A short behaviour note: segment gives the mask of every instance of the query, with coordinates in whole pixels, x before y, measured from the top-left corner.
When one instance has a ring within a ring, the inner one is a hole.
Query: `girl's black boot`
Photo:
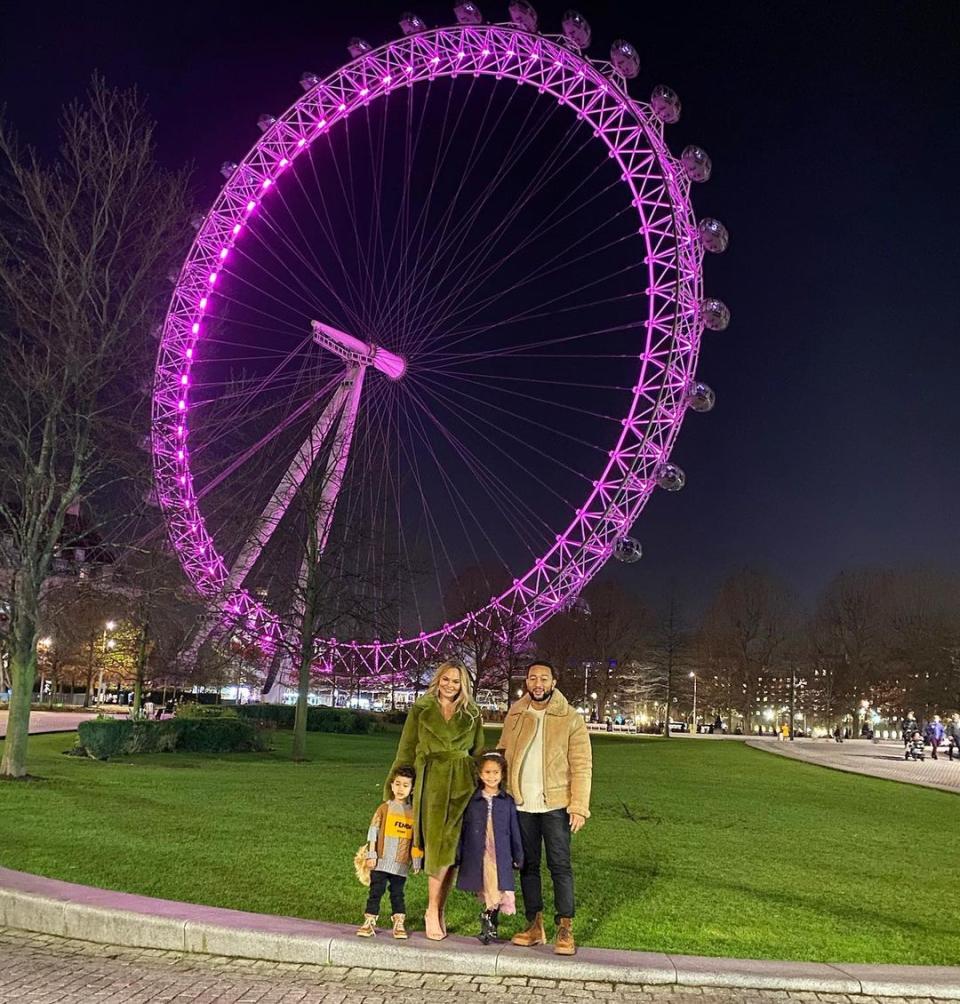
[[[487,910],[483,910],[480,914],[480,932],[478,935],[478,939],[482,944],[487,945],[496,937],[496,927],[491,918],[491,911]]]

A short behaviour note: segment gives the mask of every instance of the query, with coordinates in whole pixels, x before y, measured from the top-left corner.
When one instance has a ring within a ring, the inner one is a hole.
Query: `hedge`
[[[347,734],[368,734],[383,731],[386,725],[402,725],[406,717],[406,712],[376,713],[324,706],[309,706],[307,714],[307,731]],[[293,729],[296,706],[269,704],[247,704],[228,709],[239,714],[242,718],[278,728]]]
[[[176,751],[210,753],[262,751],[265,745],[255,726],[235,718],[207,719],[174,718],[160,721],[99,718],[81,723],[78,727],[79,743],[91,757],[104,760],[112,756]]]

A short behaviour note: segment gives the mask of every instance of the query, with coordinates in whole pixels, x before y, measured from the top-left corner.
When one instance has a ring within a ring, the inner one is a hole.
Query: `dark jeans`
[[[958,754],[958,758],[960,758],[960,739],[952,738],[950,740],[950,745],[948,751],[949,758],[952,762],[953,758],[954,749],[956,749]]]
[[[406,914],[405,906],[404,889],[406,877],[382,871],[372,870],[370,889],[365,911],[367,914],[378,915],[382,897],[389,883],[391,907],[393,914]]]
[[[574,917],[574,888],[570,849],[571,839],[569,816],[566,809],[558,809],[544,813],[518,812],[525,863],[520,875],[522,895],[526,917],[531,922],[544,909],[543,902],[541,872],[541,849],[545,846],[548,869],[551,875],[554,892],[555,922],[561,917]]]

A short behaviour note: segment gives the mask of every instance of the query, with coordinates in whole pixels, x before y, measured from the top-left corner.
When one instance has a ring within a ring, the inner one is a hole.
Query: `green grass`
[[[751,750],[740,743],[596,737],[593,817],[574,843],[578,940],[591,945],[696,954],[827,961],[954,964],[960,956],[960,938],[953,907],[960,850],[956,795],[826,770]],[[352,855],[363,839],[398,737],[308,734],[311,763],[288,762],[289,734],[277,733],[275,753],[205,757],[187,754],[153,755],[103,763],[60,756],[73,736],[32,737],[29,768],[42,781],[0,784],[0,862],[9,867],[102,887],[234,908],[343,922],[359,920],[365,894],[352,875]],[[477,908],[465,893],[452,896],[450,919],[455,930],[473,932]],[[418,925],[425,899],[425,881],[415,876],[408,881],[408,912]]]

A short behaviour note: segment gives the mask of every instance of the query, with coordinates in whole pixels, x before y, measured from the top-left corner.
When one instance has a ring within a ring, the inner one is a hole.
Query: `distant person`
[[[902,722],[901,731],[902,740],[905,746],[911,741],[915,732],[919,731],[919,724],[913,711],[909,711],[906,719]]]
[[[954,750],[957,750],[958,760],[960,760],[960,714],[954,714],[946,730],[949,741],[948,756],[952,762]]]
[[[931,744],[931,758],[935,760],[938,759],[938,749],[946,734],[939,715],[934,715],[933,719],[927,725],[924,731],[924,739]]]
[[[838,724],[833,731],[833,737],[836,743],[843,743],[843,732]]]
[[[785,722],[781,724],[779,736],[780,741],[785,741],[789,740],[790,732],[789,724]]]

